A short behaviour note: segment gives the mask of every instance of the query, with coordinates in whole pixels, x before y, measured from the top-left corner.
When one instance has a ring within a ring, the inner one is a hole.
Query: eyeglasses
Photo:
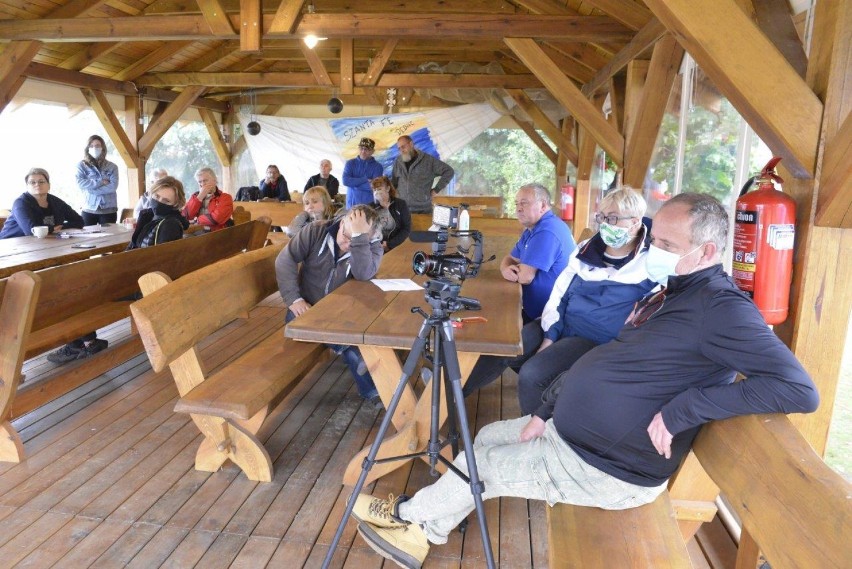
[[[27,182],[29,186],[34,186],[32,187],[43,185],[48,185],[49,183],[48,181],[44,180],[31,180]]]
[[[640,326],[646,322],[658,311],[663,307],[666,296],[666,289],[665,288],[652,295],[644,298],[637,302],[633,310],[627,319],[627,323],[629,323],[636,327]]]
[[[596,223],[600,224],[605,222],[611,225],[614,225],[618,223],[618,221],[628,219],[634,219],[634,216],[619,216],[615,214],[608,214],[596,213],[594,219]]]

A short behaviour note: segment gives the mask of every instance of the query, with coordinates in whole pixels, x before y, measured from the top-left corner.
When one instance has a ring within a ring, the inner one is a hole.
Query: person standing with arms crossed
[[[82,215],[85,225],[93,225],[103,223],[115,223],[117,219],[117,201],[118,169],[116,165],[106,159],[106,145],[103,138],[97,135],[91,135],[87,141],[83,159],[78,164],[76,172],[76,181],[84,197],[84,204],[82,210]]]

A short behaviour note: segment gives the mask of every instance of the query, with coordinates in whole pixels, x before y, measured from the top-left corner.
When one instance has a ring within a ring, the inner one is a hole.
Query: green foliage
[[[499,195],[504,198],[504,212],[512,212],[514,208],[514,197],[518,188],[527,183],[538,182],[549,188],[553,188],[555,177],[555,168],[523,131],[516,129],[487,129],[463,148],[451,156],[447,161],[456,171],[455,195]],[[574,175],[568,172],[572,179]]]
[[[221,166],[215,153],[205,126],[200,122],[187,122],[174,124],[156,145],[146,165],[146,179],[152,179],[152,171],[156,168],[165,168],[170,175],[178,179],[183,183],[188,195],[196,191],[196,183],[194,177],[195,171],[203,167],[210,167],[221,176]]]

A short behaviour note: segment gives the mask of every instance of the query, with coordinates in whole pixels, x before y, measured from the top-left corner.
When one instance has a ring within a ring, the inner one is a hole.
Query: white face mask
[[[89,154],[92,158],[96,159],[100,158],[100,157],[102,153],[102,148],[98,147],[92,147],[87,150]]]
[[[700,245],[684,255],[666,251],[651,244],[646,257],[646,269],[650,278],[661,285],[666,286],[670,276],[676,276],[675,269],[680,260],[694,252],[704,245]]]
[[[603,241],[608,246],[616,249],[625,245],[629,241],[630,237],[628,228],[621,227],[602,222],[600,225],[600,234]]]

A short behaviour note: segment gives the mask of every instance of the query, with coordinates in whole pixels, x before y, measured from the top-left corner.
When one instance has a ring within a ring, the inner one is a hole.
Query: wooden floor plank
[[[225,569],[229,568],[239,552],[244,546],[249,536],[223,533],[216,532],[217,538],[209,547],[205,553],[198,562],[197,566],[206,569]]]
[[[253,536],[248,538],[231,565],[229,569],[255,569],[261,567],[265,567],[279,545],[280,540],[262,537]]]
[[[96,528],[89,532],[86,536],[61,558],[57,562],[56,567],[87,567],[105,553],[107,549],[123,536],[132,525],[128,522],[122,522],[101,521]]]
[[[22,568],[40,568],[52,566],[67,553],[73,549],[98,527],[99,522],[95,520],[76,517],[72,518],[49,538],[18,563],[15,567]]]
[[[136,555],[159,531],[160,527],[150,524],[134,523],[99,557],[91,564],[90,569],[107,569],[117,567],[125,567]]]
[[[70,521],[73,516],[62,514],[36,512],[40,516],[0,548],[0,558],[7,567],[13,566],[34,551]]]
[[[189,530],[182,528],[173,528],[161,527],[151,538],[138,552],[127,565],[127,569],[149,569],[155,567],[161,567],[165,561],[189,534]]]
[[[209,532],[192,530],[185,536],[167,559],[162,563],[161,567],[178,569],[195,566],[208,550],[219,534],[216,532]]]

